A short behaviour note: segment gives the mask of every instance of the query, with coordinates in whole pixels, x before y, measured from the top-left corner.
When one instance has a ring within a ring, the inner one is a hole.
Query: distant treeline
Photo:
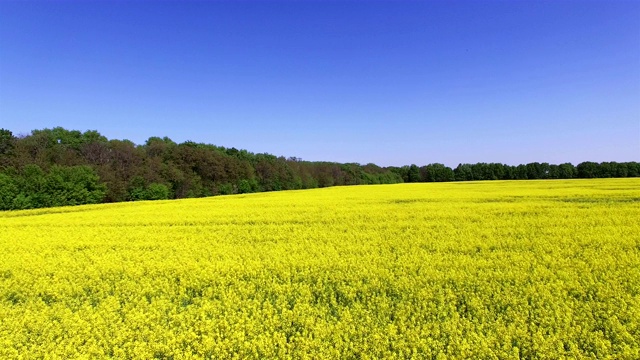
[[[0,210],[38,208],[43,207],[141,200],[168,199],[295,189],[305,189],[340,185],[383,184],[410,182],[528,179],[556,179],[640,176],[640,164],[636,162],[620,163],[611,162],[551,165],[547,163],[533,163],[515,166],[494,163],[460,164],[454,169],[438,163],[423,166],[381,167],[374,164],[361,165],[356,163],[311,162],[292,157],[288,158],[188,141],[178,144],[168,138],[151,137],[141,146],[127,140],[109,140],[96,131],[79,132],[58,127],[53,129],[33,130],[30,135],[17,137],[9,130],[0,129]]]

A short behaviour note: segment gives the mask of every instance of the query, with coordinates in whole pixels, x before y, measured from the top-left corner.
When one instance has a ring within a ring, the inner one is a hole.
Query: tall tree
[[[14,155],[14,150],[16,138],[14,137],[12,132],[6,129],[0,128],[0,170],[9,166],[11,162],[10,157]]]

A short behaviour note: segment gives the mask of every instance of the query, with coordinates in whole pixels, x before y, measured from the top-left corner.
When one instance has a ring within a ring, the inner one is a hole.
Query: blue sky
[[[364,1],[290,2],[18,2],[0,2],[0,126],[18,134],[58,126],[79,130],[96,129],[109,138],[128,139],[140,144],[152,136],[168,136],[178,143],[188,140],[312,160],[373,163],[385,166],[405,164],[499,162],[514,164],[531,162],[640,161],[640,1],[456,1],[368,2]]]

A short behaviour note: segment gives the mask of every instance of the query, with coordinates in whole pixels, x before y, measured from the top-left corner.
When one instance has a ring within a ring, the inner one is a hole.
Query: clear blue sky
[[[278,2],[21,2],[1,1],[0,6],[0,126],[18,134],[58,126],[79,130],[96,129],[109,138],[128,139],[140,144],[152,136],[167,136],[180,143],[187,140],[313,160],[401,165],[405,164],[499,162],[514,164],[531,162],[640,161],[640,1],[572,1]]]

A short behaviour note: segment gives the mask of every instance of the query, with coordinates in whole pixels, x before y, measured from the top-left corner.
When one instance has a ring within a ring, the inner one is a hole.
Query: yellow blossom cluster
[[[640,179],[600,179],[594,180],[470,182],[358,186],[168,201],[108,204],[0,213],[0,358],[254,359],[511,359],[528,358],[551,359],[640,359]]]

